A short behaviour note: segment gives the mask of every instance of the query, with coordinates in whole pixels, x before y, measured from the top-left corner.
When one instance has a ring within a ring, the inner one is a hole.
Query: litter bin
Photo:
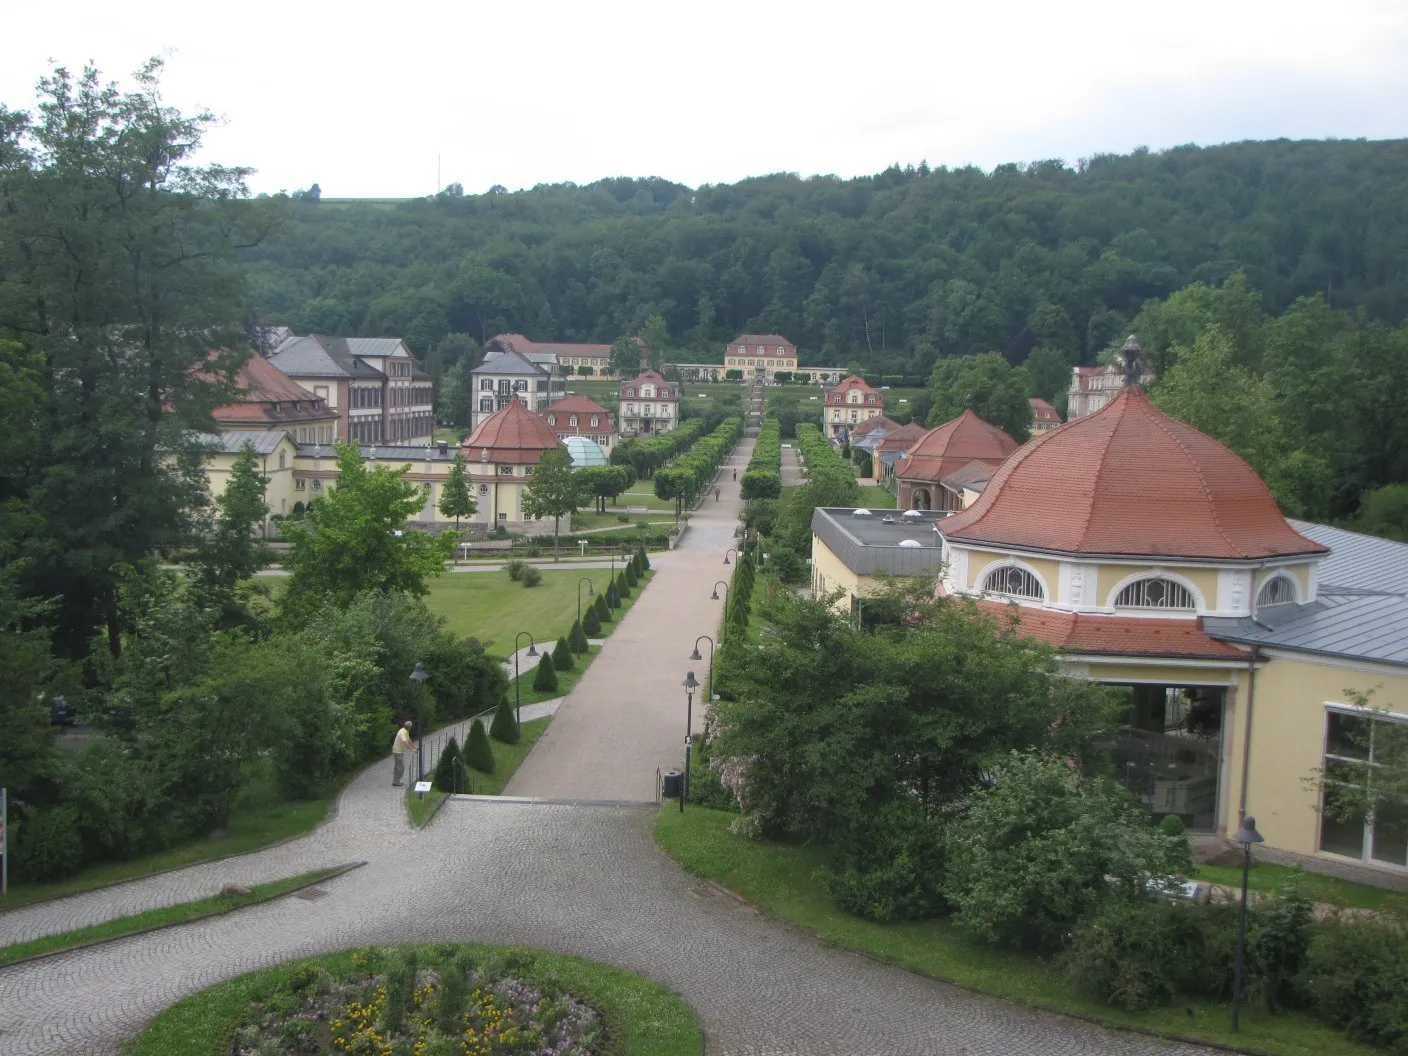
[[[670,770],[663,773],[662,784],[662,794],[664,798],[677,798],[681,795],[682,787],[682,775],[680,771]]]

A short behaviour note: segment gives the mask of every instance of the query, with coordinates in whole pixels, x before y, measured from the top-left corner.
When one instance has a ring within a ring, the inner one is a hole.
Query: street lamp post
[[[729,556],[731,554],[737,557],[739,552],[733,548],[729,548],[726,552],[723,561],[724,565],[729,565],[732,563]]]
[[[614,586],[615,580],[615,572],[614,565],[616,554],[614,550],[610,552],[610,561],[609,588],[607,594],[607,605],[613,609],[617,606],[612,605],[613,597],[613,593],[610,587]]]
[[[417,781],[423,781],[423,745],[425,732],[423,722],[423,713],[422,706],[424,694],[424,683],[430,676],[421,663],[417,662],[410,678],[417,686],[416,706],[417,712],[416,747],[417,769]]]
[[[1234,1033],[1239,1030],[1239,1016],[1243,993],[1249,873],[1251,861],[1251,846],[1265,841],[1256,828],[1254,816],[1245,816],[1238,831],[1232,836],[1235,842],[1242,844],[1244,852],[1243,871],[1234,974],[1234,988],[1231,1012],[1231,1028]]]
[[[728,609],[728,597],[729,589],[728,585],[725,581],[719,580],[714,585],[710,600],[719,600],[718,588],[722,585],[724,589],[724,616],[721,633],[721,644],[726,643],[727,635]]]
[[[584,582],[588,584],[587,597],[595,597],[593,585],[590,579],[586,577],[582,577],[578,579],[577,588],[577,621],[579,628],[581,625],[581,584]]]
[[[710,645],[709,664],[710,662],[708,688],[709,694],[708,699],[711,704],[716,699],[713,692],[713,659],[715,648],[714,640],[709,635],[701,635],[696,641],[694,649],[690,657],[691,660],[698,661],[703,659],[698,647],[700,641],[709,641]]]
[[[685,762],[680,801],[680,811],[684,812],[684,804],[688,794],[692,740],[692,704],[694,692],[701,685],[696,679],[693,671],[689,671],[683,683],[687,694],[687,714],[686,735],[684,743],[685,749]]]
[[[528,651],[530,658],[538,655],[533,638],[529,632],[519,631],[515,638],[514,660],[516,705],[515,712],[515,723],[521,725],[521,692],[519,672],[519,649],[518,642],[520,638],[526,635],[530,638],[530,645]]]

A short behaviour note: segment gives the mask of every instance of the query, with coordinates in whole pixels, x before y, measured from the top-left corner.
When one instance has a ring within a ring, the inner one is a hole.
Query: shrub
[[[1317,1015],[1348,1033],[1352,1038],[1399,1052],[1408,1051],[1408,1004],[1402,997],[1408,990],[1408,930],[1402,922],[1381,920],[1330,921],[1320,926],[1308,950],[1307,981]]]
[[[380,1019],[380,1031],[385,1037],[399,1032],[404,1024],[406,1014],[412,1008],[413,994],[418,973],[418,961],[416,950],[396,951],[391,958],[385,974],[385,996]]]
[[[443,749],[437,762],[433,776],[433,786],[437,791],[456,793],[465,782],[460,773],[459,747],[456,738],[452,735]]]
[[[529,588],[535,587],[541,583],[542,577],[542,571],[535,566],[529,566],[524,569],[521,580],[524,587]]]
[[[77,870],[82,861],[83,851],[78,811],[70,804],[38,810],[29,817],[17,850],[17,871],[26,881],[45,882],[64,879]]]
[[[631,590],[625,576],[625,572],[623,571],[617,574],[617,578],[614,584],[618,598],[623,599],[628,599],[631,595]]]
[[[1096,914],[1076,930],[1062,960],[1072,984],[1087,994],[1115,1006],[1138,1011],[1170,1003],[1178,994],[1192,991],[1207,958],[1199,908],[1162,899],[1116,898],[1107,901]]]
[[[558,682],[552,652],[545,650],[540,660],[534,680],[533,687],[536,691],[549,692],[557,690]]]
[[[477,718],[473,721],[461,758],[467,766],[486,774],[493,773],[495,766],[491,745],[481,720]]]
[[[863,832],[838,840],[836,858],[823,874],[826,885],[842,910],[879,921],[933,918],[948,909],[941,889],[944,870],[945,841],[941,823],[915,803],[901,800],[884,804],[871,817]]]
[[[553,652],[554,667],[559,671],[569,671],[575,668],[575,662],[572,650],[566,638],[559,638]]]
[[[629,562],[624,570],[624,573],[628,586],[635,587],[638,582],[638,575],[634,562]]]
[[[1181,818],[1175,814],[1168,814],[1163,817],[1157,827],[1157,831],[1166,852],[1161,868],[1169,874],[1186,877],[1191,876],[1194,870],[1190,845],[1185,826]]]
[[[1296,885],[1256,905],[1249,914],[1247,948],[1247,1002],[1268,1012],[1303,1006],[1307,999],[1304,981],[1312,929],[1313,906]],[[1403,966],[1408,970],[1408,957]],[[1408,984],[1408,973],[1403,981]]]
[[[612,607],[608,602],[608,596],[611,592],[612,587],[609,587],[607,592],[598,596],[593,607],[595,611],[599,624],[610,622],[614,619]]]
[[[630,523],[631,519],[630,515],[626,513],[617,513],[616,518],[617,522],[625,524]]]
[[[636,557],[639,564],[639,571],[643,572],[652,570],[644,545],[638,545],[636,552]]]
[[[503,696],[496,707],[489,734],[491,738],[505,744],[516,744],[520,737],[520,731],[514,711],[509,702],[508,697]]]
[[[595,637],[599,634],[601,629],[599,617],[595,606],[589,606],[583,618],[582,625],[582,630],[585,638]]]
[[[516,582],[521,580],[526,569],[530,567],[525,560],[516,558],[509,561],[505,564],[504,569],[511,580]]]
[[[573,625],[568,639],[573,652],[579,655],[586,653],[588,649],[588,642],[581,620],[576,620]],[[589,616],[593,608],[590,604],[587,611]]]

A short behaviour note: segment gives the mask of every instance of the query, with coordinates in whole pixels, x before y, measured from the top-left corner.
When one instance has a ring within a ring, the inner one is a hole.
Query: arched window
[[[1264,607],[1296,602],[1296,591],[1295,586],[1290,577],[1283,575],[1277,575],[1263,584],[1257,596],[1257,607]]]
[[[1026,569],[1016,566],[1005,566],[987,573],[981,588],[984,592],[1022,598],[1044,600],[1044,592],[1036,576]]]
[[[1116,608],[1146,608],[1176,610],[1194,610],[1196,606],[1195,598],[1188,588],[1171,580],[1157,577],[1138,580],[1127,585],[1119,592],[1114,603]]]

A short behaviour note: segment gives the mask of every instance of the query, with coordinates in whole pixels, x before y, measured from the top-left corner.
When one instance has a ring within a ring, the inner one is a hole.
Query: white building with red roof
[[[667,380],[658,371],[648,370],[632,378],[620,382],[618,410],[620,436],[625,437],[640,435],[656,435],[672,430],[678,425],[679,417],[680,390],[678,384]]]
[[[854,428],[860,424],[883,416],[884,398],[878,391],[857,375],[851,375],[826,392],[823,419],[824,430],[829,439],[839,442],[845,442]]]
[[[300,444],[319,443],[330,444],[338,437],[339,414],[322,396],[316,395],[285,375],[257,353],[241,367],[235,379],[239,391],[235,402],[214,408],[212,415],[221,431],[253,432],[274,429],[286,431],[294,442]]]
[[[786,338],[777,334],[741,334],[731,342],[725,351],[725,370],[741,370],[743,379],[760,378],[768,379],[780,371],[790,373],[797,370],[797,347]]]
[[[559,439],[565,440],[569,437],[580,436],[590,440],[599,446],[609,455],[616,441],[617,431],[615,414],[586,396],[580,395],[569,395],[538,412],[556,432]]]
[[[1033,419],[1030,429],[1033,434],[1049,431],[1059,427],[1063,422],[1060,414],[1052,404],[1040,397],[1031,397],[1028,401],[1032,409]]]
[[[962,494],[944,486],[945,478],[973,462],[978,462],[995,469],[1020,446],[1010,435],[980,417],[969,407],[959,417],[925,432],[893,463],[892,474],[897,482],[897,498],[900,509],[962,509]]]
[[[478,511],[471,520],[486,523],[491,527],[502,525],[512,530],[529,530],[537,524],[522,512],[522,493],[544,453],[562,446],[556,431],[542,416],[529,410],[523,402],[514,399],[479,423],[461,444],[460,451],[468,464],[472,493],[478,504]]]

